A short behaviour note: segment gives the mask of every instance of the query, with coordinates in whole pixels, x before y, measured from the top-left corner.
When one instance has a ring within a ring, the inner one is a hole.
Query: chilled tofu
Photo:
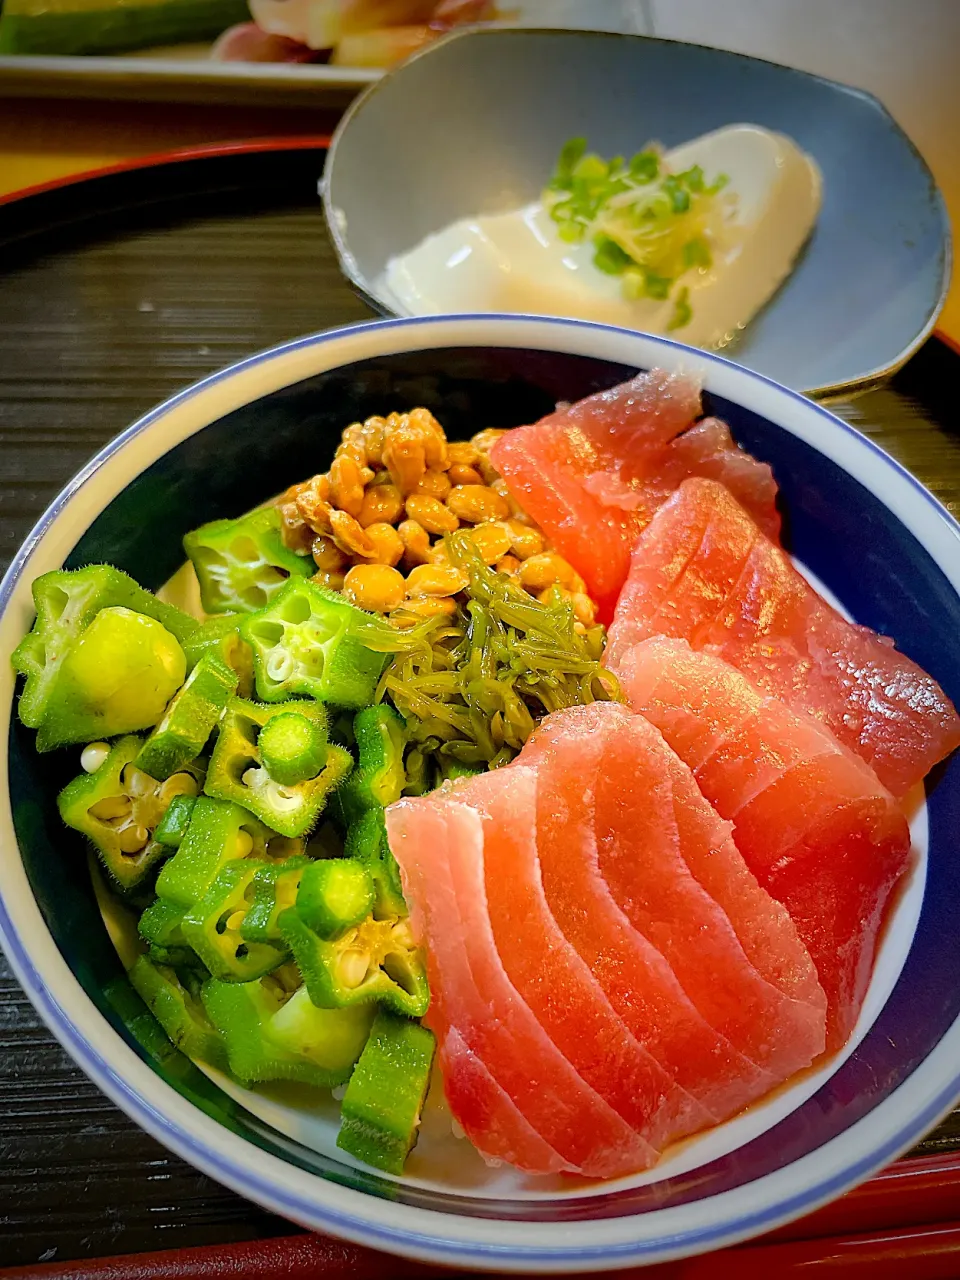
[[[664,168],[676,174],[698,164],[707,176],[726,174],[722,219],[713,243],[710,264],[684,270],[667,298],[626,298],[620,276],[600,271],[594,264],[594,244],[589,237],[573,244],[563,240],[544,200],[500,214],[458,220],[389,262],[381,283],[401,314],[434,314],[450,312],[519,312],[558,315],[606,322],[657,333],[672,331],[682,340],[698,346],[722,346],[744,327],[785,279],[816,222],[821,200],[821,178],[815,163],[789,139],[753,125],[733,125],[696,139],[664,155]],[[684,312],[678,315],[677,296],[684,289]]]

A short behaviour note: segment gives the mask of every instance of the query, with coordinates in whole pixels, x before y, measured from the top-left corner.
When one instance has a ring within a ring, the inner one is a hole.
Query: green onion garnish
[[[728,180],[722,173],[708,183],[701,165],[695,165],[677,174],[665,171],[661,154],[650,146],[626,160],[621,155],[608,160],[588,151],[586,138],[571,138],[562,149],[555,170],[543,197],[562,241],[577,244],[589,236],[595,266],[606,274],[620,277],[623,296],[629,300],[674,298],[675,306],[669,328],[680,328],[690,322],[689,287],[681,287],[680,277],[692,270],[710,268],[714,257],[713,246],[723,223],[724,209],[716,197]]]

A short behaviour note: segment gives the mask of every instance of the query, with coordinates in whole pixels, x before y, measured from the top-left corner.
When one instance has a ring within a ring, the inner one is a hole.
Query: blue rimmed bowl
[[[91,1078],[146,1130],[214,1178],[297,1222],[385,1249],[455,1266],[564,1271],[621,1267],[712,1249],[773,1228],[841,1193],[916,1142],[960,1096],[960,935],[954,926],[960,895],[956,832],[960,826],[960,758],[938,769],[915,821],[917,866],[887,931],[856,1048],[780,1098],[668,1157],[651,1176],[595,1187],[526,1183],[485,1167],[435,1110],[405,1179],[394,1181],[345,1162],[332,1145],[332,1109],[277,1093],[248,1094],[176,1057],[152,1058],[130,1029],[122,967],[101,921],[82,848],[59,825],[53,798],[78,765],[70,752],[37,757],[31,737],[13,718],[14,681],[5,666],[0,699],[8,785],[0,791],[0,939],[21,982],[48,1025]],[[200,520],[236,513],[329,464],[342,425],[371,414],[427,403],[454,437],[531,420],[562,399],[572,400],[654,364],[701,372],[708,409],[726,418],[741,443],[774,466],[787,512],[790,550],[854,618],[889,634],[960,702],[960,530],[932,496],[872,443],[818,406],[750,372],[672,342],[591,324],[517,317],[459,317],[377,323],[310,337],[256,356],[185,391],[138,422],[98,455],[54,503],[31,534],[0,587],[0,630],[7,655],[32,621],[30,582],[47,569],[108,559],[157,589],[181,563],[180,536]]]

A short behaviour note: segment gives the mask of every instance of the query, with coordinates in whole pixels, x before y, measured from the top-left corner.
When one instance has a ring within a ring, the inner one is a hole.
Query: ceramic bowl
[[[928,335],[943,304],[950,277],[950,229],[944,204],[924,161],[883,105],[866,93],[797,70],[721,50],[645,37],[569,31],[485,30],[451,36],[389,74],[354,103],[337,129],[329,154],[323,186],[327,219],[345,274],[374,305],[389,315],[391,304],[378,283],[387,261],[461,216],[513,209],[535,198],[550,177],[563,141],[583,134],[602,155],[631,154],[653,139],[668,148],[725,125],[748,122],[788,135],[816,160],[823,174],[823,206],[814,232],[792,275],[725,353],[737,362],[801,391],[829,394],[873,384],[894,371]]]
[[[154,1057],[139,1031],[122,967],[99,916],[82,843],[58,824],[56,790],[80,768],[73,750],[40,756],[14,716],[14,679],[6,665],[0,675],[0,708],[6,784],[0,791],[0,938],[19,979],[47,1024],[90,1077],[139,1124],[195,1166],[253,1200],[306,1226],[450,1266],[562,1271],[621,1267],[711,1249],[771,1229],[837,1195],[915,1143],[960,1093],[960,934],[955,925],[960,896],[956,835],[960,819],[960,757],[938,770],[915,822],[917,865],[886,935],[855,1049],[730,1124],[667,1155],[659,1168],[633,1180],[590,1186],[530,1181],[486,1166],[444,1120],[439,1089],[405,1178],[393,1181],[337,1155],[335,1105],[315,1094],[248,1093],[170,1053]],[[703,374],[707,409],[726,418],[740,442],[773,466],[780,484],[791,550],[855,618],[891,635],[960,701],[960,530],[930,494],[871,442],[812,402],[734,365],[669,341],[578,322],[511,317],[458,317],[380,322],[302,339],[244,361],[179,394],[122,433],[81,472],[39,521],[0,586],[0,636],[7,655],[32,621],[30,582],[43,571],[107,559],[157,589],[181,564],[181,535],[200,520],[240,513],[299,479],[328,466],[342,426],[370,414],[427,404],[455,438],[491,425],[512,426],[654,364]]]

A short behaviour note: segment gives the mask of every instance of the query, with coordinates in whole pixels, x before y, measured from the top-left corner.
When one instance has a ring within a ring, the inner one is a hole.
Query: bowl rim
[[[900,1087],[863,1118],[810,1153],[761,1178],[701,1201],[637,1215],[564,1224],[509,1222],[396,1204],[310,1174],[258,1148],[252,1161],[250,1143],[204,1113],[158,1076],[108,1024],[74,976],[47,929],[19,858],[0,859],[0,941],[23,988],[54,1035],[93,1081],[127,1114],[163,1144],[218,1181],[294,1221],[364,1244],[443,1265],[561,1271],[610,1268],[669,1260],[732,1244],[810,1212],[858,1182],[911,1146],[960,1097],[960,1017]],[[77,538],[74,503],[110,463],[94,515],[143,470],[130,447],[153,435],[152,460],[229,411],[312,375],[378,356],[456,346],[512,347],[591,356],[643,367],[658,363],[705,373],[711,390],[802,437],[846,470],[843,457],[860,460],[856,476],[912,532],[960,595],[960,526],[919,481],[855,428],[804,397],[721,357],[666,339],[581,321],[483,315],[384,320],[311,335],[257,353],[188,387],[144,415],[97,453],[42,515],[0,583],[0,626],[9,630],[22,622],[10,605],[29,606],[28,567],[49,536],[53,554]],[[7,780],[0,790],[0,839],[10,852],[17,848]],[[0,722],[0,764],[6,776],[7,725]],[[13,702],[4,695],[0,715],[9,717]]]
[[[673,46],[684,45],[739,62],[773,67],[791,77],[818,82],[853,98],[861,99],[884,117],[890,129],[904,140],[926,178],[933,208],[938,215],[942,240],[940,288],[921,329],[892,359],[852,378],[803,389],[802,394],[823,399],[861,393],[889,379],[914,355],[934,331],[950,290],[953,264],[953,237],[952,224],[943,194],[923,154],[881,99],[870,91],[771,59],[703,44],[637,32],[627,33],[559,28],[488,26],[453,30],[418,51],[374,81],[351,101],[330,137],[325,165],[318,186],[328,230],[341,270],[364,301],[382,316],[390,318],[429,318],[399,315],[376,291],[375,282],[368,280],[350,250],[344,230],[342,213],[330,195],[330,180],[340,147],[355,117],[361,113],[373,96],[387,89],[396,77],[402,77],[409,65],[442,53],[450,44],[467,39],[520,39],[544,36],[569,39],[594,38]]]

